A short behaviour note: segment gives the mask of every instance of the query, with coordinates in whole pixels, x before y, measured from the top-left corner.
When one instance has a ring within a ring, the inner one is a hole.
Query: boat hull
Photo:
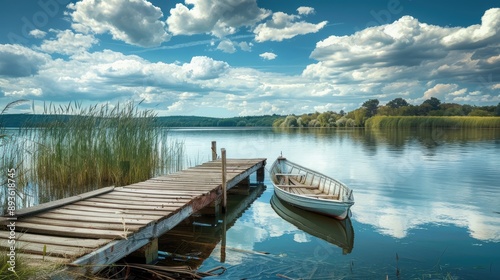
[[[289,193],[275,186],[274,190],[275,194],[282,200],[302,209],[333,217],[337,219],[343,220],[348,216],[350,208],[353,204],[352,202],[334,202],[326,200],[311,198],[306,197]]]
[[[346,218],[350,213],[350,207],[354,204],[354,200],[352,192],[346,185],[337,180],[289,161],[283,157],[279,157],[273,164],[270,170],[271,180],[274,186],[274,193],[282,200],[290,204],[303,209],[329,216],[342,220]]]

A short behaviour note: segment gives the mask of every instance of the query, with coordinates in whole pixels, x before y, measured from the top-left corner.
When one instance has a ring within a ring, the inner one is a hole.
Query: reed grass
[[[15,183],[15,199],[20,207],[26,206],[27,200],[25,199],[26,195],[26,188],[28,184],[29,177],[26,159],[26,154],[24,149],[25,141],[23,138],[16,137],[18,131],[10,129],[7,129],[4,125],[0,123],[0,206],[0,214],[4,214],[7,207],[9,194],[8,179],[13,179]],[[11,108],[24,103],[28,100],[16,100],[6,105],[0,114],[4,114]],[[8,176],[9,173],[14,174],[13,178]],[[14,170],[14,172],[8,172],[8,170]]]
[[[57,117],[34,128],[26,128],[23,136],[33,141],[31,163],[31,177],[41,203],[60,198],[75,195],[98,188],[112,185],[119,186],[146,180],[159,174],[163,174],[183,168],[184,147],[182,142],[167,140],[167,130],[160,127],[155,126],[156,115],[151,111],[138,109],[138,104],[130,103],[124,104],[83,107],[77,103],[70,103],[67,107],[44,106],[44,115],[62,115],[66,117]]]
[[[37,260],[35,264],[33,261],[22,256],[23,250],[19,249],[16,253],[15,266],[13,270],[9,270],[10,266],[8,262],[10,259],[8,255],[9,251],[5,248],[0,249],[0,280],[7,279],[47,279],[51,279],[51,276],[56,272],[60,270],[62,266],[60,264],[51,262],[46,262],[42,260]]]
[[[500,117],[483,117],[461,116],[452,116],[448,117],[436,116],[375,116],[368,119],[365,123],[365,128],[388,128],[392,129],[401,128],[500,128]]]

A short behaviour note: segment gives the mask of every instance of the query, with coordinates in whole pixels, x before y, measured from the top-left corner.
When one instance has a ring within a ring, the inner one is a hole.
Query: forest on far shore
[[[158,116],[154,118],[155,125],[159,127],[276,127],[364,127],[369,119],[388,117],[406,117],[415,116],[414,122],[428,122],[421,117],[455,116],[468,117],[477,117],[480,121],[494,123],[492,127],[499,127],[500,118],[495,118],[500,116],[500,103],[495,106],[484,106],[464,105],[453,103],[443,103],[438,99],[433,97],[418,105],[412,105],[402,98],[397,98],[382,106],[378,99],[371,99],[363,103],[361,107],[350,112],[336,112],[330,111],[319,113],[320,112],[298,115],[278,115],[248,116],[225,118],[220,118],[193,116]],[[0,127],[35,127],[57,122],[64,123],[83,116],[67,114],[59,114],[0,114]],[[495,120],[486,120],[492,117]]]
[[[489,117],[500,116],[500,103],[495,106],[484,106],[464,105],[453,103],[443,103],[435,97],[431,97],[419,105],[412,105],[402,98],[396,98],[381,106],[378,99],[371,99],[363,103],[361,107],[352,111],[347,113],[343,111],[337,112],[329,111],[321,113],[318,112],[300,115],[301,116],[291,115],[277,119],[273,124],[274,127],[364,127],[367,120],[372,117],[379,116],[420,116],[424,117],[451,116]]]

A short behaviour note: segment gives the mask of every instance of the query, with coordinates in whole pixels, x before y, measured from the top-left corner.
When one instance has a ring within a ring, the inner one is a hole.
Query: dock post
[[[130,254],[130,257],[138,259],[142,259],[147,264],[153,264],[158,258],[158,238],[153,238],[150,242],[134,252]]]
[[[225,148],[222,148],[221,150],[222,174],[222,185],[223,199],[222,212],[224,213],[226,212],[227,200],[227,181],[226,176],[227,178],[226,169],[226,152]]]
[[[256,177],[258,183],[262,183],[264,182],[265,174],[265,170],[264,166],[260,168],[259,168],[256,173],[256,175],[257,179]]]
[[[212,141],[211,144],[212,157],[212,161],[216,160],[217,158],[216,145],[216,141]]]

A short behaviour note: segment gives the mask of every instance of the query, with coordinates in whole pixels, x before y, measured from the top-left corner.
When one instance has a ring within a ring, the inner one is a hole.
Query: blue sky
[[[32,112],[33,103],[38,113],[46,102],[56,105],[77,101],[86,104],[113,104],[143,100],[142,107],[155,110],[159,115],[193,115],[222,117],[273,114],[299,114],[320,111],[350,111],[359,107],[366,100],[376,98],[383,104],[397,97],[404,98],[413,104],[419,104],[433,96],[444,102],[479,105],[497,105],[500,101],[500,8],[491,1],[476,1],[356,0],[352,1],[244,0],[187,0],[183,1],[109,0],[41,0],[37,1],[2,1],[0,12],[0,107],[19,98],[34,101],[9,112]]]

